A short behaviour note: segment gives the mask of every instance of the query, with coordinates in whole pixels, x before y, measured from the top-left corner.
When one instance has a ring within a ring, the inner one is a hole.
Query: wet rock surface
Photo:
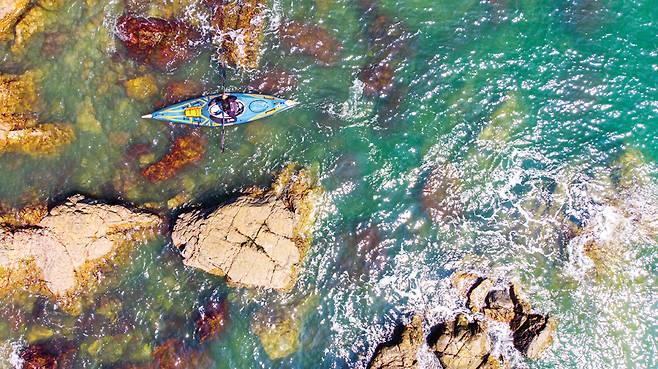
[[[454,317],[431,327],[427,333],[423,331],[422,316],[415,316],[409,325],[399,327],[391,341],[378,347],[369,365],[370,368],[419,368],[418,355],[424,343],[445,369],[464,369],[507,368],[511,366],[507,359],[495,351],[490,335],[490,325],[494,321],[507,323],[512,334],[514,347],[529,359],[538,359],[551,344],[557,323],[549,316],[531,312],[530,304],[518,292],[518,287],[508,282],[497,283],[489,278],[471,272],[456,272],[451,278],[452,286],[473,314],[459,313]]]
[[[103,263],[103,258],[111,257],[119,248],[131,245],[155,236],[162,223],[159,217],[149,214],[135,212],[121,206],[93,202],[78,195],[70,198],[64,203],[52,209],[37,223],[30,226],[12,226],[0,225],[0,273],[2,277],[0,284],[0,293],[7,296],[16,285],[22,285],[51,295],[66,306],[70,304],[77,293],[83,289],[88,289],[93,281],[95,272]]]
[[[381,345],[377,349],[368,367],[372,369],[397,369],[418,368],[417,353],[420,347],[424,343],[425,337],[422,325],[422,318],[416,315],[408,326],[401,327],[399,332],[395,333],[392,341]]]
[[[136,16],[125,14],[118,18],[115,30],[116,35],[131,57],[140,62],[151,65],[156,68],[163,71],[172,71],[197,55],[203,42],[201,33],[183,21],[149,17]]]
[[[270,191],[255,190],[246,192],[242,195],[213,209],[194,211],[180,215],[176,221],[172,235],[173,242],[181,251],[185,264],[217,275],[226,276],[230,283],[251,287],[265,287],[283,290],[291,287],[295,281],[296,269],[302,260],[307,248],[314,216],[314,203],[318,190],[314,186],[309,174],[304,170],[296,171],[292,168],[288,168],[279,175]]]
[[[211,26],[214,33],[213,44],[217,47],[220,59],[224,64],[247,69],[254,69],[258,67],[260,58],[260,51],[265,23],[264,11],[266,7],[266,2],[262,0],[233,1],[229,2],[214,0],[212,6]]]
[[[556,323],[554,319],[547,315],[533,313],[530,303],[520,294],[518,286],[512,283],[506,282],[500,284],[490,278],[467,272],[459,272],[452,276],[451,281],[460,296],[466,299],[466,305],[474,313],[483,313],[487,318],[509,324],[514,340],[514,346],[523,354],[532,359],[537,359],[551,344],[556,328]]]
[[[282,45],[291,52],[313,57],[319,62],[323,64],[332,64],[337,61],[341,50],[341,44],[327,30],[321,27],[296,21],[289,21],[281,26],[279,30]]]

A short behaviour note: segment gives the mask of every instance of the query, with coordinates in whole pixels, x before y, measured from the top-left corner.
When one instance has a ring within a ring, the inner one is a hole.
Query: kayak
[[[178,103],[141,117],[147,119],[154,119],[162,121],[206,127],[218,127],[222,125],[229,126],[243,124],[274,115],[275,114],[289,109],[298,104],[296,101],[277,98],[273,96],[256,94],[240,93],[225,93],[237,97],[238,112],[234,118],[221,111],[218,115],[212,116],[209,111],[209,104],[212,99],[221,95],[211,95],[195,98]]]

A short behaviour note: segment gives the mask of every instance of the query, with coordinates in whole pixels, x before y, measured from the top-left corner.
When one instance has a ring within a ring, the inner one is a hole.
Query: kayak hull
[[[221,125],[228,126],[244,124],[276,114],[289,109],[298,104],[295,101],[277,98],[269,95],[252,94],[244,93],[225,93],[236,97],[239,109],[235,119],[222,112],[219,116],[211,116],[208,109],[209,102],[220,94],[204,96],[183,101],[161,109],[143,117],[144,118],[203,127],[220,127]]]

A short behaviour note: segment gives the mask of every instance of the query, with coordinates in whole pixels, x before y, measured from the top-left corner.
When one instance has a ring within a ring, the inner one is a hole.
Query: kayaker
[[[235,121],[239,112],[239,106],[236,96],[230,95],[224,93],[219,96],[212,99],[209,104],[209,111],[213,120],[220,123],[221,119],[219,116],[222,111],[226,113],[230,117],[232,121]]]

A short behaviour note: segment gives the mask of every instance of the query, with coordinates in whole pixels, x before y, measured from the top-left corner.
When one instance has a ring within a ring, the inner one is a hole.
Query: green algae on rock
[[[86,293],[97,283],[95,273],[104,263],[103,259],[110,258],[120,249],[154,237],[162,223],[161,219],[154,215],[132,211],[122,206],[90,202],[79,195],[70,198],[63,204],[51,209],[43,219],[33,226],[12,228],[0,227],[0,272],[3,276],[0,291],[0,295],[10,295],[14,287],[20,285],[52,297],[72,312],[77,312],[75,297],[81,293]]]
[[[296,270],[302,261],[310,242],[310,232],[315,216],[315,204],[319,190],[306,170],[294,170],[294,166],[288,166],[278,177],[271,190],[252,189],[214,209],[198,211],[181,214],[175,223],[172,235],[173,242],[181,251],[186,265],[202,269],[210,273],[226,277],[231,284],[249,287],[264,287],[282,290],[290,289],[296,281]]]

